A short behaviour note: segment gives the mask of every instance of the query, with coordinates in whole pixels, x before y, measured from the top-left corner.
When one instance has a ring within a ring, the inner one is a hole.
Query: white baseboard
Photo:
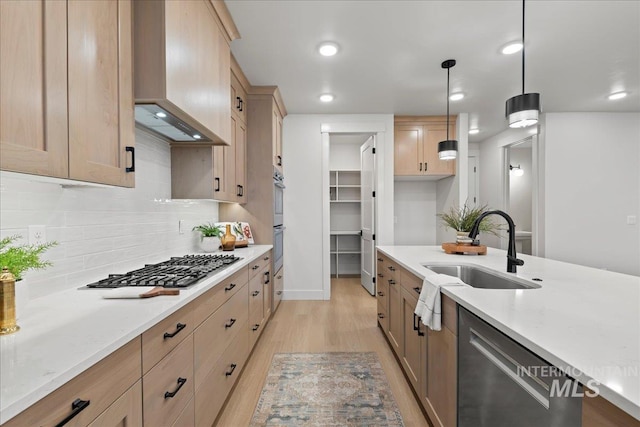
[[[324,300],[323,291],[321,290],[284,290],[282,298],[284,300]]]

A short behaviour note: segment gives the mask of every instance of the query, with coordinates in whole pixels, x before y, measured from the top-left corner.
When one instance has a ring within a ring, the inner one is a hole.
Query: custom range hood
[[[204,145],[230,145],[231,138],[230,59],[230,35],[219,22],[219,13],[210,2],[134,1],[134,76],[135,118],[137,125],[146,128],[172,143]]]

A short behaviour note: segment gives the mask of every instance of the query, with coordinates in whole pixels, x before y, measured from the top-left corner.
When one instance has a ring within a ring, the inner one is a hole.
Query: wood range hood
[[[189,3],[187,8],[182,2],[168,1],[134,1],[134,76],[135,118],[137,125],[144,127],[173,144],[230,145],[232,137],[230,126],[231,103],[230,98],[230,41],[239,36],[234,24],[230,30],[227,9],[223,2],[204,0]]]

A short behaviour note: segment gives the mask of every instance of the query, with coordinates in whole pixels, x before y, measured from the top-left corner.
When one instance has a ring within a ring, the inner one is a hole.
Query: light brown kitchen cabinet
[[[283,122],[283,118],[282,114],[278,108],[274,108],[273,113],[273,133],[274,131],[272,142],[273,140],[273,163],[274,167],[279,173],[283,174],[283,161],[282,144]]]
[[[235,193],[233,197],[235,202],[242,203],[246,203],[247,199],[247,181],[246,158],[247,134],[247,125],[241,121],[232,119],[234,127],[233,148],[234,148],[233,167],[233,178]]]
[[[387,258],[387,262],[384,263],[383,270],[385,273],[385,278],[388,285],[389,293],[389,304],[388,308],[389,324],[388,337],[392,347],[398,357],[402,357],[402,353],[404,345],[404,330],[403,307],[403,302],[401,288],[398,271],[398,265]]]
[[[0,116],[2,169],[133,188],[135,167],[132,72],[132,9],[130,0],[108,1],[70,1],[0,2],[0,14],[2,22],[0,49],[2,57],[11,57],[13,61],[3,61],[0,80],[0,91],[2,106]],[[20,52],[12,52],[19,47]]]
[[[589,397],[586,393],[582,400],[582,427],[640,427],[640,421],[634,418],[630,415],[600,396]]]
[[[140,427],[143,425],[142,414],[142,381],[140,380],[112,404],[89,425],[89,427],[116,427],[120,426],[135,427]]]
[[[230,103],[226,102],[230,96],[230,36],[214,6],[210,0],[177,1],[173,0],[158,1],[135,1],[135,97],[137,103],[155,103],[170,111],[186,122],[200,131],[215,144],[229,144],[231,137],[229,117],[231,112]]]
[[[417,296],[409,292],[403,286],[402,291],[402,307],[403,327],[404,337],[400,360],[414,391],[418,392],[420,383],[422,369],[421,362],[421,351],[422,337],[425,333],[425,326],[420,324],[419,318],[413,313],[417,304]]]
[[[437,148],[439,142],[447,139],[446,117],[435,116],[431,117],[423,116],[395,116],[394,121],[394,175],[406,177],[423,177],[442,178],[456,174],[456,160],[439,160]],[[449,139],[455,139],[455,117],[450,119],[449,132]]]

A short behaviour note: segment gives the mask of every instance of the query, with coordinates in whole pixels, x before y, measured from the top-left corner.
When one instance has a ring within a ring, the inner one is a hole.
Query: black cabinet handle
[[[263,261],[268,261],[270,259],[269,256],[265,256],[263,259]]]
[[[186,324],[178,323],[177,323],[176,327],[176,331],[172,333],[165,332],[163,337],[165,338],[163,339],[172,338],[175,336],[186,327]]]
[[[257,290],[253,292],[252,295],[254,297],[258,295],[259,295],[260,291],[257,291]]]
[[[384,295],[384,293],[380,291],[376,294],[378,294],[378,296],[383,297]]]
[[[259,266],[258,265],[254,265],[252,268],[252,270],[255,270],[259,268]]]
[[[241,99],[238,95],[236,98],[237,103],[236,104],[236,109],[238,109],[239,111],[241,104]]]
[[[378,318],[383,319],[385,317],[383,313],[378,313]]]
[[[235,364],[231,364],[230,367],[231,368],[230,371],[225,372],[225,376],[231,376],[236,368],[238,366]]]
[[[239,111],[242,112],[243,110],[243,106],[244,102],[242,98],[240,98],[240,104]]]
[[[280,155],[277,156],[278,161],[277,164],[278,166],[282,166],[282,156]]]
[[[383,260],[383,258],[377,258],[377,261],[382,262]]]
[[[165,392],[164,397],[165,399],[169,398],[173,398],[179,391],[186,382],[187,380],[188,379],[179,377],[177,380],[178,385],[176,389],[172,392]]]
[[[230,285],[229,283],[229,286],[224,288],[225,292],[229,291],[236,287],[236,284],[235,283],[231,283]]]
[[[61,427],[65,425],[75,417],[86,408],[90,405],[90,400],[82,400],[78,398],[73,401],[72,406],[72,412],[65,418],[61,422],[56,425],[56,427]]]
[[[388,269],[391,271],[396,271],[396,269],[392,266],[388,266]]]
[[[389,279],[388,282],[390,285],[394,285],[396,284],[395,280],[391,279]]]
[[[284,292],[280,291],[275,292],[278,294],[276,295],[280,295]]]
[[[416,293],[420,294],[421,293],[421,289],[418,287],[414,287],[413,289]]]
[[[424,332],[421,332],[420,329],[420,320],[421,318],[414,313],[413,316],[414,317],[413,322],[413,330],[418,332],[418,336],[424,336]]]
[[[428,164],[426,161],[424,164],[424,170],[426,173],[428,168]]]
[[[420,161],[419,166],[419,171],[422,171],[422,164]]]
[[[255,324],[252,328],[252,331],[257,331],[259,328],[259,324]]]
[[[381,273],[378,273],[378,277],[383,277],[385,276]]]
[[[269,284],[270,282],[270,273],[271,272],[267,271],[264,273],[265,279],[264,285],[265,284]]]
[[[413,330],[416,331],[418,330],[418,326],[417,326],[416,322],[418,318],[418,317],[414,312],[413,317]]]
[[[238,197],[242,197],[243,195],[243,186],[241,185],[237,185],[237,195]]]
[[[233,326],[237,320],[238,319],[231,318],[229,322],[224,325],[226,330],[228,328],[229,328]]]
[[[131,146],[126,146],[125,149],[126,152],[131,152],[131,166],[125,168],[125,172],[135,172],[135,147]]]
[[[219,192],[220,190],[220,179],[219,177],[215,177],[214,180],[216,186],[215,186],[214,190],[215,192]]]

